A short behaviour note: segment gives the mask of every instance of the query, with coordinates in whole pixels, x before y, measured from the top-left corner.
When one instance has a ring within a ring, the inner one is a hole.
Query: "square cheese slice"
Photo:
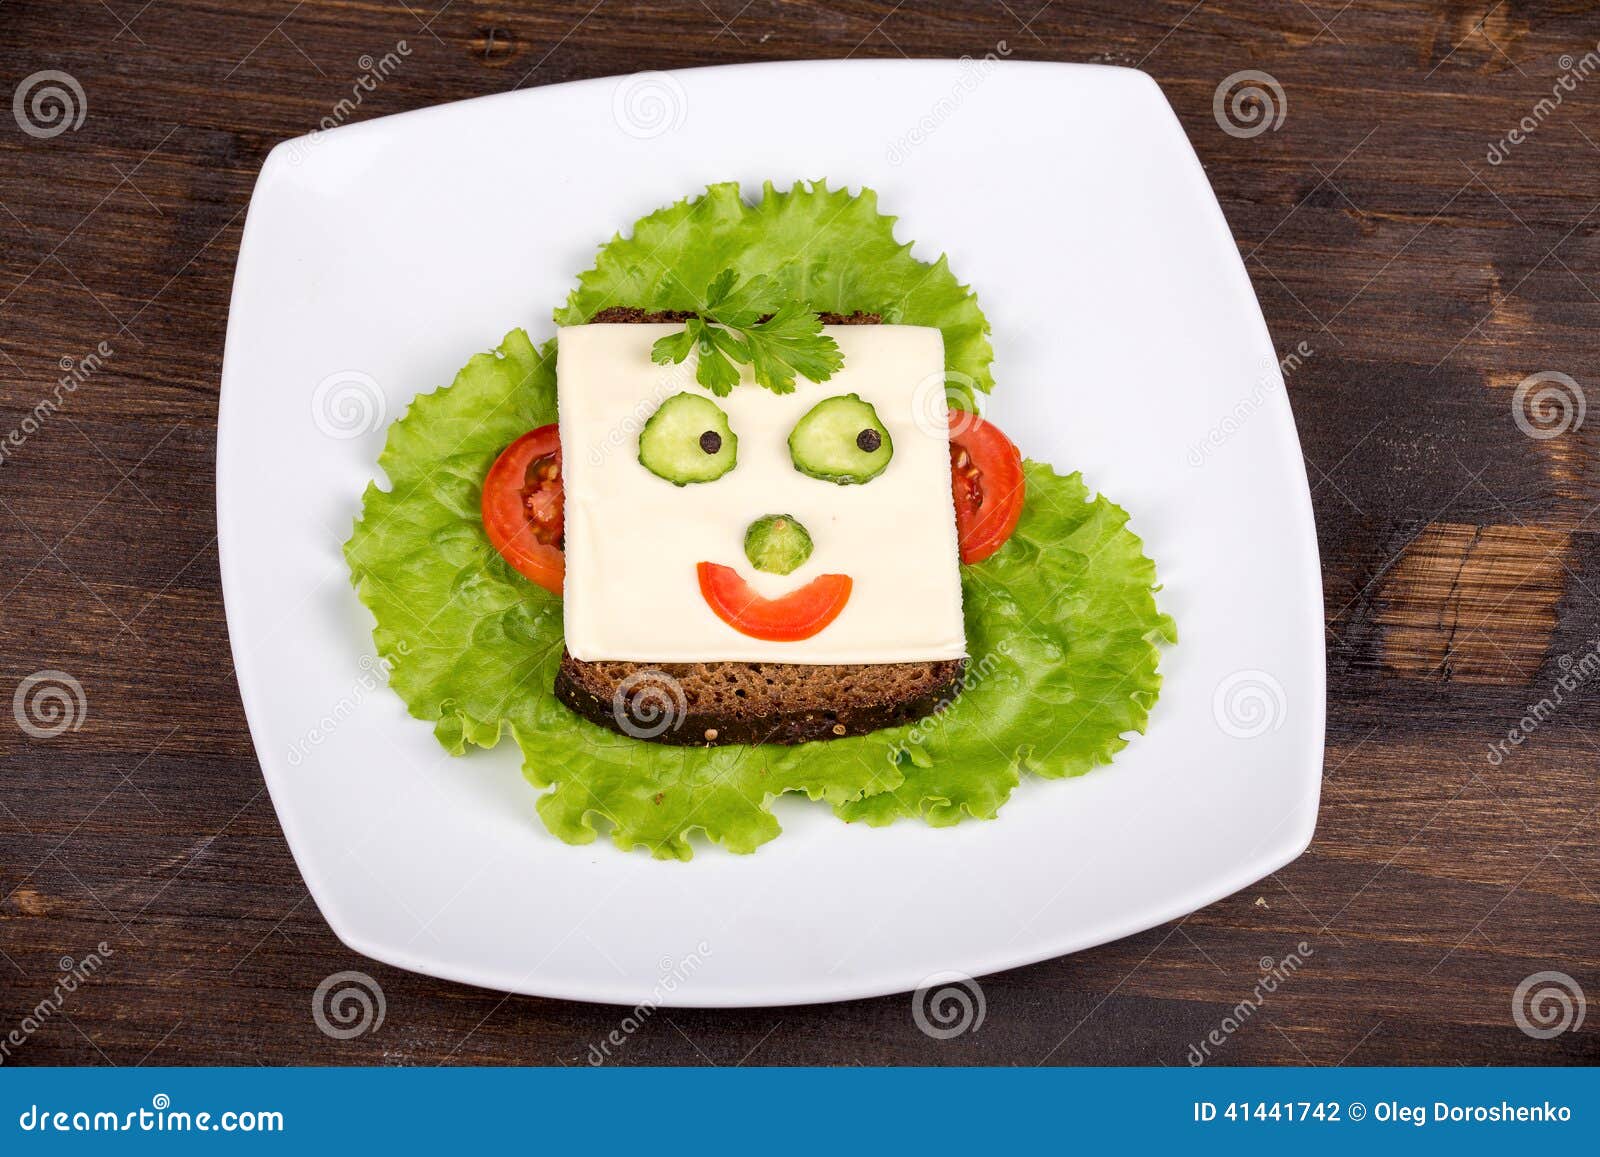
[[[694,381],[694,354],[682,365],[653,365],[650,346],[682,325],[623,323],[566,327],[558,330],[558,401],[565,495],[565,632],[567,649],[579,660],[653,662],[765,661],[810,664],[879,663],[954,659],[966,656],[948,438],[944,422],[943,334],[936,328],[888,325],[826,326],[843,353],[844,367],[824,384],[797,379],[795,392],[781,396],[747,379],[724,398],[715,398]],[[696,567],[702,560],[732,567],[763,597],[777,598],[824,574],[845,574],[852,579],[851,597],[836,620],[810,639],[778,643],[746,636],[718,618],[700,593]],[[786,440],[798,421],[821,400],[852,392],[873,405],[893,444],[892,458],[884,471],[866,483],[842,485],[810,477],[795,469]],[[738,441],[736,466],[716,481],[677,486],[652,473],[639,462],[639,432],[662,402],[681,392],[703,395],[722,408]],[[770,513],[795,517],[815,544],[809,560],[788,576],[758,572],[748,563],[743,544],[749,524]]]

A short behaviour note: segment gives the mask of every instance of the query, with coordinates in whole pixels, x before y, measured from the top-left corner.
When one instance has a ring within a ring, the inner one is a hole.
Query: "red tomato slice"
[[[564,518],[564,496],[561,475],[561,458],[557,424],[550,424],[526,433],[508,446],[495,461],[485,479],[481,507],[484,527],[497,552],[523,576],[558,595],[562,592],[564,576],[562,541]]]
[[[969,564],[979,562],[994,554],[1009,539],[1020,518],[1026,493],[1019,449],[997,428],[977,415],[958,410],[949,411],[952,478],[961,562]]]
[[[794,591],[774,600],[759,595],[733,568],[702,561],[697,566],[699,585],[704,599],[718,617],[738,631],[748,636],[769,641],[798,641],[814,636],[830,624],[844,608],[851,594],[853,580],[847,575],[821,575]]]

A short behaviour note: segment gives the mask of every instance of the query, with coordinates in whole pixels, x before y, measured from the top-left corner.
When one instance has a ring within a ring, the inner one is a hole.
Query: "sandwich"
[[[952,701],[966,666],[957,520],[941,331],[934,327],[885,325],[877,314],[813,314],[800,325],[826,353],[810,372],[762,389],[750,365],[724,383],[700,364],[700,342],[756,341],[782,317],[760,312],[739,336],[707,314],[614,307],[558,332],[556,365],[562,520],[564,650],[553,690],[560,702],[590,721],[632,737],[683,745],[797,743],[856,735],[920,720]],[[681,361],[669,357],[686,333],[692,341]],[[720,297],[739,292],[731,276]],[[717,319],[742,317],[723,306]]]

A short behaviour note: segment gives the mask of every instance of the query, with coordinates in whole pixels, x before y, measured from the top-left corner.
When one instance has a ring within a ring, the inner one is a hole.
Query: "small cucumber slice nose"
[[[765,515],[751,523],[746,533],[744,543],[746,555],[752,566],[761,571],[783,575],[789,574],[806,562],[813,550],[813,543],[804,526],[790,514]]]

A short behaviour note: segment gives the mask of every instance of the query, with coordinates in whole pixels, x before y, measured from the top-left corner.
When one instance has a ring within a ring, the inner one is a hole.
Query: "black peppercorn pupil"
[[[707,430],[700,435],[699,446],[707,455],[713,455],[719,452],[722,446],[722,438],[718,432],[711,430]]]
[[[882,438],[878,431],[870,428],[862,430],[857,436],[856,444],[861,451],[869,453],[874,452],[879,449],[882,443]]]

